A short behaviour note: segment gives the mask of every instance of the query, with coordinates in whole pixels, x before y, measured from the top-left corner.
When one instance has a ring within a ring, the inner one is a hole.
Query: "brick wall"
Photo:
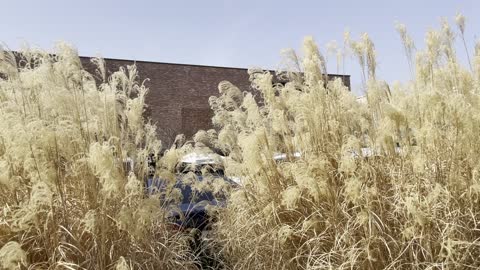
[[[171,143],[176,134],[183,133],[188,137],[192,135],[199,129],[212,129],[211,118],[213,113],[210,109],[208,102],[209,96],[218,95],[218,83],[224,80],[229,81],[244,91],[250,90],[249,76],[246,69],[192,65],[135,61],[139,72],[140,80],[149,79],[145,84],[149,89],[146,102],[148,106],[147,115],[157,125],[159,137],[167,144]],[[132,60],[105,59],[109,73],[117,71],[119,67],[134,64]],[[81,57],[82,63],[88,71],[94,68],[87,57]],[[350,76],[341,76],[346,85],[350,87]],[[339,75],[329,75],[333,77]]]

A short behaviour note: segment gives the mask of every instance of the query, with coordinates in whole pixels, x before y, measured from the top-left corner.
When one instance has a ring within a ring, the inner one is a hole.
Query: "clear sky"
[[[462,12],[467,18],[466,37],[471,55],[476,37],[480,35],[480,0],[445,1],[441,0],[363,1],[347,0],[325,1],[271,1],[251,0],[221,1],[217,0],[189,1],[139,0],[135,1],[87,0],[74,1],[66,0],[23,1],[0,0],[1,7],[0,26],[0,40],[13,49],[18,49],[24,43],[51,50],[56,41],[63,40],[75,45],[81,55],[92,56],[99,54],[104,57],[221,66],[276,68],[281,60],[279,53],[282,48],[293,48],[299,50],[304,36],[312,35],[323,49],[330,40],[337,40],[340,45],[343,41],[343,33],[347,28],[356,40],[362,32],[368,32],[376,46],[378,58],[378,76],[389,82],[396,80],[404,81],[410,77],[400,38],[394,28],[394,21],[405,23],[418,48],[423,48],[423,38],[426,30],[439,27],[440,17],[447,17],[453,26],[455,13]],[[356,62],[351,58],[346,65],[346,73],[351,75],[354,91],[359,93],[360,73]],[[329,71],[334,74],[337,68],[332,55],[329,61]],[[458,53],[465,62],[465,52],[462,44],[458,43]]]

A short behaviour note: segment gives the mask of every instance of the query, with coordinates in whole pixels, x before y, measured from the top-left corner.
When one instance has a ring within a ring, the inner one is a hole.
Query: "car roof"
[[[183,156],[180,161],[180,163],[184,163],[200,165],[207,165],[216,164],[220,165],[223,164],[224,157],[215,153],[201,153],[193,152]]]

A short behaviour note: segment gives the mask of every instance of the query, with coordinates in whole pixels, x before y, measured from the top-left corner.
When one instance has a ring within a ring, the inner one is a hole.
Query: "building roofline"
[[[174,65],[181,66],[200,67],[209,68],[230,69],[243,70],[247,71],[249,69],[247,68],[236,67],[218,66],[211,65],[191,64],[179,63],[163,62],[155,61],[137,60],[129,59],[117,58],[113,58],[101,57],[106,61],[110,61],[108,60],[117,61],[121,61],[139,63],[157,64]],[[341,77],[350,77],[350,75],[344,74],[335,74],[329,73],[326,75]],[[95,57],[85,56],[78,56],[81,58],[93,58]],[[269,68],[269,71],[276,71],[274,70],[270,70]]]
[[[139,63],[161,64],[172,65],[182,66],[201,67],[209,68],[230,69],[243,70],[248,71],[249,68],[234,67],[220,66],[209,65],[193,64],[178,63],[164,62],[156,61],[136,60],[132,59],[116,58],[100,57],[103,59],[107,61],[109,60]],[[341,77],[349,77],[352,75],[342,74],[329,73],[326,75]],[[89,56],[85,56],[79,55],[79,58],[83,58],[88,59],[94,58],[95,57]],[[17,54],[21,54],[21,52],[13,50],[11,50],[12,53]],[[268,71],[276,71],[274,70],[268,69]]]

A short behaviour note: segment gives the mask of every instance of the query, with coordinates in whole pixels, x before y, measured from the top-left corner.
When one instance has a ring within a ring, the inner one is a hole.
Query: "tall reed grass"
[[[249,72],[255,93],[243,92],[227,81],[220,84],[220,96],[211,98],[210,103],[215,112],[213,122],[220,128],[217,144],[228,153],[226,173],[242,178],[243,188],[233,193],[227,209],[222,214],[216,226],[217,240],[228,266],[233,269],[478,269],[480,265],[480,53],[478,44],[469,70],[460,64],[454,49],[455,31],[444,21],[440,29],[426,32],[426,49],[417,51],[404,26],[397,24],[414,77],[412,81],[390,85],[378,79],[374,44],[365,33],[358,41],[351,40],[348,33],[346,42],[363,70],[366,102],[360,102],[339,80],[326,81],[325,60],[311,37],[304,40],[303,57],[290,54],[288,67],[299,67],[274,74],[257,70]],[[465,31],[464,19],[457,16],[462,39]],[[273,159],[275,153],[286,153],[286,158],[280,162]],[[275,75],[289,79],[287,84],[275,83]]]
[[[164,220],[165,214],[157,198],[145,197],[143,188],[147,156],[160,150],[161,144],[156,138],[155,127],[147,123],[143,116],[147,89],[137,81],[138,73],[135,66],[124,67],[107,77],[105,62],[101,58],[91,59],[97,66],[97,73],[92,74],[83,69],[76,50],[65,44],[58,44],[54,55],[33,49],[27,49],[16,55],[6,50],[0,50],[0,179],[0,269],[160,269],[196,268],[186,237],[166,229]],[[133,170],[128,170],[124,161],[128,158],[136,160]]]

